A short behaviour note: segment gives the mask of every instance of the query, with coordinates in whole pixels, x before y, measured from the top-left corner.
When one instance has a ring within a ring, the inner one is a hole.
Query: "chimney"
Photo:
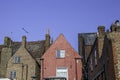
[[[46,35],[45,46],[45,52],[50,46],[50,32],[48,28]]]
[[[22,46],[25,47],[26,47],[26,36],[22,36]]]
[[[114,24],[112,24],[110,28],[111,30],[111,32],[116,31],[116,25]]]
[[[104,43],[105,30],[105,27],[103,26],[99,26],[98,29],[98,34],[99,32],[98,36],[97,40],[98,38],[98,49],[99,59],[101,57],[102,53],[102,51]]]
[[[119,26],[119,20],[116,20],[115,23],[116,26]]]
[[[119,32],[120,32],[119,20],[116,20],[115,23],[116,27],[116,31]]]
[[[11,46],[11,42],[12,42],[10,38],[6,36],[4,38],[4,45],[7,47]]]
[[[114,24],[112,24],[110,30],[111,28],[111,32],[116,31],[120,32],[119,20],[116,20]]]
[[[98,29],[99,37],[104,37],[105,33],[105,27],[103,26],[98,26]]]

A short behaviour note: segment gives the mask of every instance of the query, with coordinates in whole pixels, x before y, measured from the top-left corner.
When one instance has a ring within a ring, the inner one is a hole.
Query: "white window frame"
[[[58,76],[58,72],[66,72],[67,76],[66,75],[67,80],[68,80],[68,68],[66,67],[60,67],[56,68],[56,77],[66,77],[64,76]],[[61,69],[61,70],[60,71],[60,69]],[[63,70],[62,71],[62,69],[63,69]]]
[[[56,53],[56,58],[65,58],[65,50],[57,50]]]

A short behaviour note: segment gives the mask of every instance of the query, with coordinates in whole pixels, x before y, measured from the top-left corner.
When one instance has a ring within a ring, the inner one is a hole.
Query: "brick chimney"
[[[104,37],[105,33],[105,27],[103,26],[98,26],[98,33],[99,37]]]
[[[22,46],[25,47],[26,47],[26,36],[22,36]]]
[[[46,35],[45,46],[45,52],[50,46],[50,32],[48,28]]]

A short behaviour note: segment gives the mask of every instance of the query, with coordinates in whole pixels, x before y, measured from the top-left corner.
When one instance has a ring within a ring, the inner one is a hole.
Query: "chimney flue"
[[[45,43],[45,52],[50,46],[50,32],[48,28],[47,30]]]
[[[10,40],[12,39],[6,36],[4,38],[4,45],[7,47],[11,46],[11,42],[13,41]]]
[[[116,20],[115,22],[116,26],[119,26],[119,20]]]
[[[103,26],[98,26],[98,29],[99,37],[103,37],[105,34],[105,27]]]
[[[25,47],[26,47],[26,36],[22,36],[22,46]]]

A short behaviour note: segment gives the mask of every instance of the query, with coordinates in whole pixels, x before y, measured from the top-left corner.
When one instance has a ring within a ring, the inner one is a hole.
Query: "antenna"
[[[47,30],[47,34],[50,34],[50,30],[48,28]]]
[[[22,28],[23,31],[28,34],[28,31],[26,29]]]

